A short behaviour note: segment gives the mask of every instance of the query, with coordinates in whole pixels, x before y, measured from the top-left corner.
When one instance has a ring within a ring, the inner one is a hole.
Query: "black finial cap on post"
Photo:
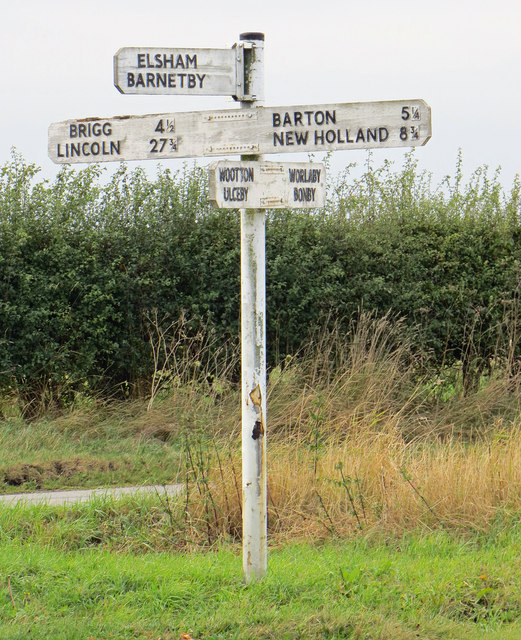
[[[265,37],[264,33],[258,32],[246,32],[240,34],[240,40],[243,41],[264,41]]]

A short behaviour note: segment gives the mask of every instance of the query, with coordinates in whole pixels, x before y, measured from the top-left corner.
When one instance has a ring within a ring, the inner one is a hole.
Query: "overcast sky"
[[[481,165],[502,166],[502,181],[508,189],[521,169],[521,2],[517,0],[365,0],[354,2],[347,0],[153,0],[1,0],[0,38],[2,95],[0,102],[0,165],[9,160],[13,146],[28,160],[41,166],[44,177],[53,177],[60,168],[47,158],[47,127],[53,122],[73,118],[231,108],[238,106],[230,97],[142,96],[120,94],[113,85],[113,55],[124,46],[229,48],[245,30],[265,32],[265,104],[273,106],[422,98],[432,107],[433,138],[415,153],[422,167],[432,172],[436,181],[454,170],[458,151],[461,147],[467,175]],[[335,151],[333,167],[339,169],[350,162],[365,163],[366,151]],[[400,164],[402,150],[375,150],[376,162],[388,158]],[[172,168],[180,167],[180,160],[162,163]],[[287,160],[307,159],[291,153]],[[154,164],[144,161],[141,165],[153,168]]]

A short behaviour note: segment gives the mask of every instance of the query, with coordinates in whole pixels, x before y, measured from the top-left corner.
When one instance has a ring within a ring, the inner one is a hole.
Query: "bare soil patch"
[[[104,472],[108,472],[116,470],[118,465],[113,461],[97,459],[74,458],[76,459],[57,459],[46,462],[32,463],[19,463],[5,467],[0,470],[0,478],[7,486],[19,487],[27,483],[33,484],[39,489],[43,488],[51,481],[60,478],[71,478],[77,475],[84,474]]]

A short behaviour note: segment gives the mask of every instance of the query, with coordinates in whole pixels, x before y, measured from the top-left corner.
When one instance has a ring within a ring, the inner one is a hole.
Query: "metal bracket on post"
[[[242,370],[242,456],[243,570],[244,578],[247,583],[264,576],[267,569],[267,475],[266,452],[266,340],[265,297],[265,209],[241,209],[241,348]],[[244,66],[244,80],[241,107],[245,109],[253,109],[262,101],[264,94],[264,78],[263,57],[264,35],[259,33],[248,33],[240,35]],[[261,155],[242,155],[241,160],[262,160]]]
[[[233,49],[235,50],[236,60],[236,93],[233,97],[234,100],[239,101],[244,101],[247,97],[245,93],[245,77],[244,54],[244,42],[233,44]]]
[[[264,99],[264,63],[263,52],[264,34],[260,33],[246,33],[240,35],[241,41],[235,44],[237,78],[236,82],[237,88],[237,92],[233,99],[246,103],[261,103]]]

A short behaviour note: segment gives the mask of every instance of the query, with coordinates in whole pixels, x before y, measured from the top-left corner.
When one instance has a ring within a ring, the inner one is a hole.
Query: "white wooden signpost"
[[[114,57],[114,83],[120,92],[126,94],[171,95],[215,95],[234,96],[241,95],[244,78],[244,59],[242,46],[231,49],[184,49],[127,47],[119,50]]]
[[[52,124],[49,130],[49,155],[55,163],[74,163],[116,161],[150,160],[247,154],[311,153],[344,150],[422,146],[429,140],[431,135],[431,110],[421,99],[382,102],[306,105],[229,110],[209,111],[69,120]]]
[[[263,208],[313,208],[325,206],[326,198],[325,165],[320,163],[237,162],[231,161],[223,161],[209,166],[209,198],[218,208],[235,208],[239,207],[252,209]]]
[[[116,54],[114,60],[114,82],[119,91],[126,94],[197,95],[230,95],[241,102],[241,109],[66,120],[49,126],[48,155],[55,163],[79,163],[241,155],[241,161],[222,161],[210,167],[210,197],[220,207],[241,209],[241,295],[243,568],[245,580],[260,579],[267,570],[266,377],[265,310],[265,207],[321,207],[325,201],[325,170],[322,164],[265,162],[262,154],[272,154],[418,146],[426,144],[431,136],[431,109],[423,100],[412,99],[362,103],[345,103],[263,107],[264,83],[264,34],[245,32],[231,50],[123,47]]]

